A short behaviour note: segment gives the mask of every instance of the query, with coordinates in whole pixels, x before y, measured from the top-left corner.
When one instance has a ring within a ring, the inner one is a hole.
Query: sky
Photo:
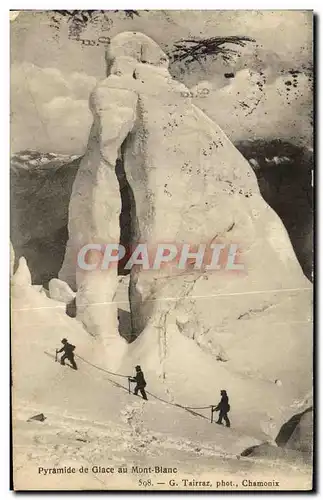
[[[80,155],[85,149],[92,120],[88,105],[89,94],[98,81],[105,77],[105,39],[100,37],[112,37],[118,33],[131,30],[141,31],[152,38],[169,54],[179,40],[193,37],[206,38],[215,36],[244,35],[253,37],[256,41],[239,50],[239,54],[227,65],[219,58],[188,66],[171,65],[170,70],[173,76],[184,82],[191,90],[194,102],[225,131],[232,141],[260,138],[283,138],[292,142],[310,147],[312,139],[311,119],[312,99],[312,11],[160,11],[140,11],[140,15],[129,19],[122,11],[108,14],[108,21],[102,15],[94,26],[90,24],[81,36],[83,43],[69,37],[69,24],[63,16],[55,16],[60,22],[53,22],[50,11],[22,12],[11,21],[11,146],[12,152],[27,149]]]

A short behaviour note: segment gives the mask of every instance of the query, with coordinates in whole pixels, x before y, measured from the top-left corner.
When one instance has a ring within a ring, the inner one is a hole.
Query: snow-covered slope
[[[297,464],[276,463],[271,465],[246,458],[237,458],[244,449],[270,438],[260,429],[248,424],[248,418],[232,399],[232,430],[209,423],[210,410],[188,410],[174,405],[175,401],[164,389],[150,370],[148,365],[143,365],[148,383],[148,402],[128,394],[127,379],[106,373],[101,349],[75,320],[67,317],[62,304],[49,299],[34,288],[27,286],[13,292],[12,335],[13,368],[14,482],[16,488],[38,489],[55,487],[60,489],[85,488],[102,489],[145,488],[138,486],[141,475],[136,473],[113,477],[94,472],[84,477],[59,476],[59,486],[56,476],[46,477],[38,473],[38,467],[90,467],[94,465],[107,466],[148,467],[152,464],[179,468],[179,477],[191,479],[195,477],[215,481],[220,478],[231,482],[233,472],[240,489],[241,481],[256,473],[268,479],[288,476],[293,488],[310,485],[310,471]],[[186,380],[187,389],[176,395],[178,403],[201,405],[217,402],[222,370],[213,369],[213,382],[207,387],[200,387],[200,394],[192,394],[192,380]],[[59,347],[62,335],[76,345],[78,372],[54,361],[55,348]],[[201,370],[208,357],[200,359],[196,350],[196,360],[190,359],[190,349],[186,345],[187,363],[193,363],[196,371]],[[31,416],[43,412],[46,418],[45,422],[27,421]],[[249,406],[246,411],[251,412],[254,423],[258,423],[259,411]],[[150,473],[153,484],[166,480]],[[254,391],[264,391],[267,386],[254,383]],[[204,365],[205,372],[212,373],[208,365]],[[223,484],[219,489],[227,489]]]
[[[79,323],[65,314],[65,304],[51,300],[31,284],[24,265],[21,261],[16,275],[12,281],[13,423],[14,427],[14,480],[16,488],[70,488],[82,486],[87,489],[139,487],[140,474],[128,474],[121,478],[91,473],[86,478],[61,476],[58,486],[55,477],[44,478],[38,471],[38,467],[125,466],[148,466],[152,464],[178,467],[181,477],[215,480],[220,477],[230,481],[234,472],[239,489],[242,480],[255,473],[269,479],[289,476],[292,488],[303,487],[310,484],[310,470],[296,463],[291,465],[283,462],[270,465],[247,458],[236,458],[243,450],[262,441],[272,441],[279,427],[279,422],[295,411],[291,408],[283,410],[284,389],[263,381],[247,380],[230,373],[207,354],[201,353],[194,343],[186,339],[180,347],[184,355],[177,358],[178,370],[170,376],[165,386],[154,371],[154,358],[149,359],[136,343],[131,344],[127,366],[119,367],[118,374],[132,375],[134,366],[140,358],[148,383],[148,402],[128,393],[128,379],[110,374],[101,345],[87,334]],[[217,402],[219,389],[224,381],[229,384],[232,406],[232,429],[226,429],[210,423],[210,408],[188,410],[181,406],[206,406]],[[54,362],[54,353],[63,336],[76,345],[78,372]],[[42,412],[47,419],[43,422],[27,422],[29,417]],[[259,408],[259,401],[266,400],[266,408]],[[155,485],[158,479],[153,473],[150,477]],[[187,377],[187,367],[191,370],[191,377]],[[206,383],[196,386],[202,379]],[[239,399],[239,389],[244,396]]]

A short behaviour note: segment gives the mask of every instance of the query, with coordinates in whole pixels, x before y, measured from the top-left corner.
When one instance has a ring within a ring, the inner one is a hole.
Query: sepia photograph
[[[314,82],[314,11],[310,10],[39,10],[10,10],[10,264],[12,487],[14,491],[272,492],[313,490],[313,328]]]

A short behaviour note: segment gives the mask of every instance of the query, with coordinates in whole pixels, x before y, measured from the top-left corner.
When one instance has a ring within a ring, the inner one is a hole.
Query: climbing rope
[[[91,366],[99,370],[115,376],[118,376],[124,378],[128,378],[131,376],[125,375],[124,375],[109,371],[90,362],[86,360],[82,357],[76,354],[75,353],[75,357],[79,358],[80,359]]]
[[[208,409],[213,406],[215,405],[207,405],[209,406],[199,407],[195,407],[181,406],[186,409],[191,409],[195,410],[194,409],[198,410],[199,408],[199,410],[204,409]]]
[[[213,415],[213,408],[215,408],[215,405],[208,405],[200,407],[193,407],[181,405],[180,403],[175,403],[168,401],[153,394],[148,391],[146,391],[147,394],[156,399],[166,404],[176,407],[181,408],[196,416],[207,419],[205,416],[195,412],[192,410],[202,410],[211,409]],[[125,375],[110,371],[94,364],[85,359],[79,355],[75,354],[74,356],[96,369],[110,375],[121,377],[130,380],[132,377],[128,375]],[[130,386],[128,389],[120,384],[112,380],[107,379],[114,385],[128,391],[130,394]],[[211,416],[211,423],[212,421],[212,414]],[[47,354],[49,353],[44,352]]]

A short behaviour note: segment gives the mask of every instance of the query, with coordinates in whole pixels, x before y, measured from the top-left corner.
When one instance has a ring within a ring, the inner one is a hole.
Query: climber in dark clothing
[[[223,418],[226,423],[226,427],[230,427],[230,421],[227,414],[230,410],[229,398],[225,390],[221,390],[221,400],[218,404],[212,411],[219,411],[219,417],[216,423],[222,425],[222,420]]]
[[[64,351],[63,357],[62,355],[60,362],[64,366],[65,364],[65,359],[68,359],[75,370],[77,370],[77,366],[74,359],[74,352],[75,346],[71,344],[68,343],[67,339],[63,338],[61,342],[63,343],[63,347],[55,352],[60,353]]]
[[[129,379],[133,382],[136,382],[136,386],[134,390],[134,394],[138,396],[138,391],[140,391],[144,400],[148,400],[145,390],[146,384],[145,378],[140,366],[138,365],[134,368],[136,369],[136,373],[135,377]]]

